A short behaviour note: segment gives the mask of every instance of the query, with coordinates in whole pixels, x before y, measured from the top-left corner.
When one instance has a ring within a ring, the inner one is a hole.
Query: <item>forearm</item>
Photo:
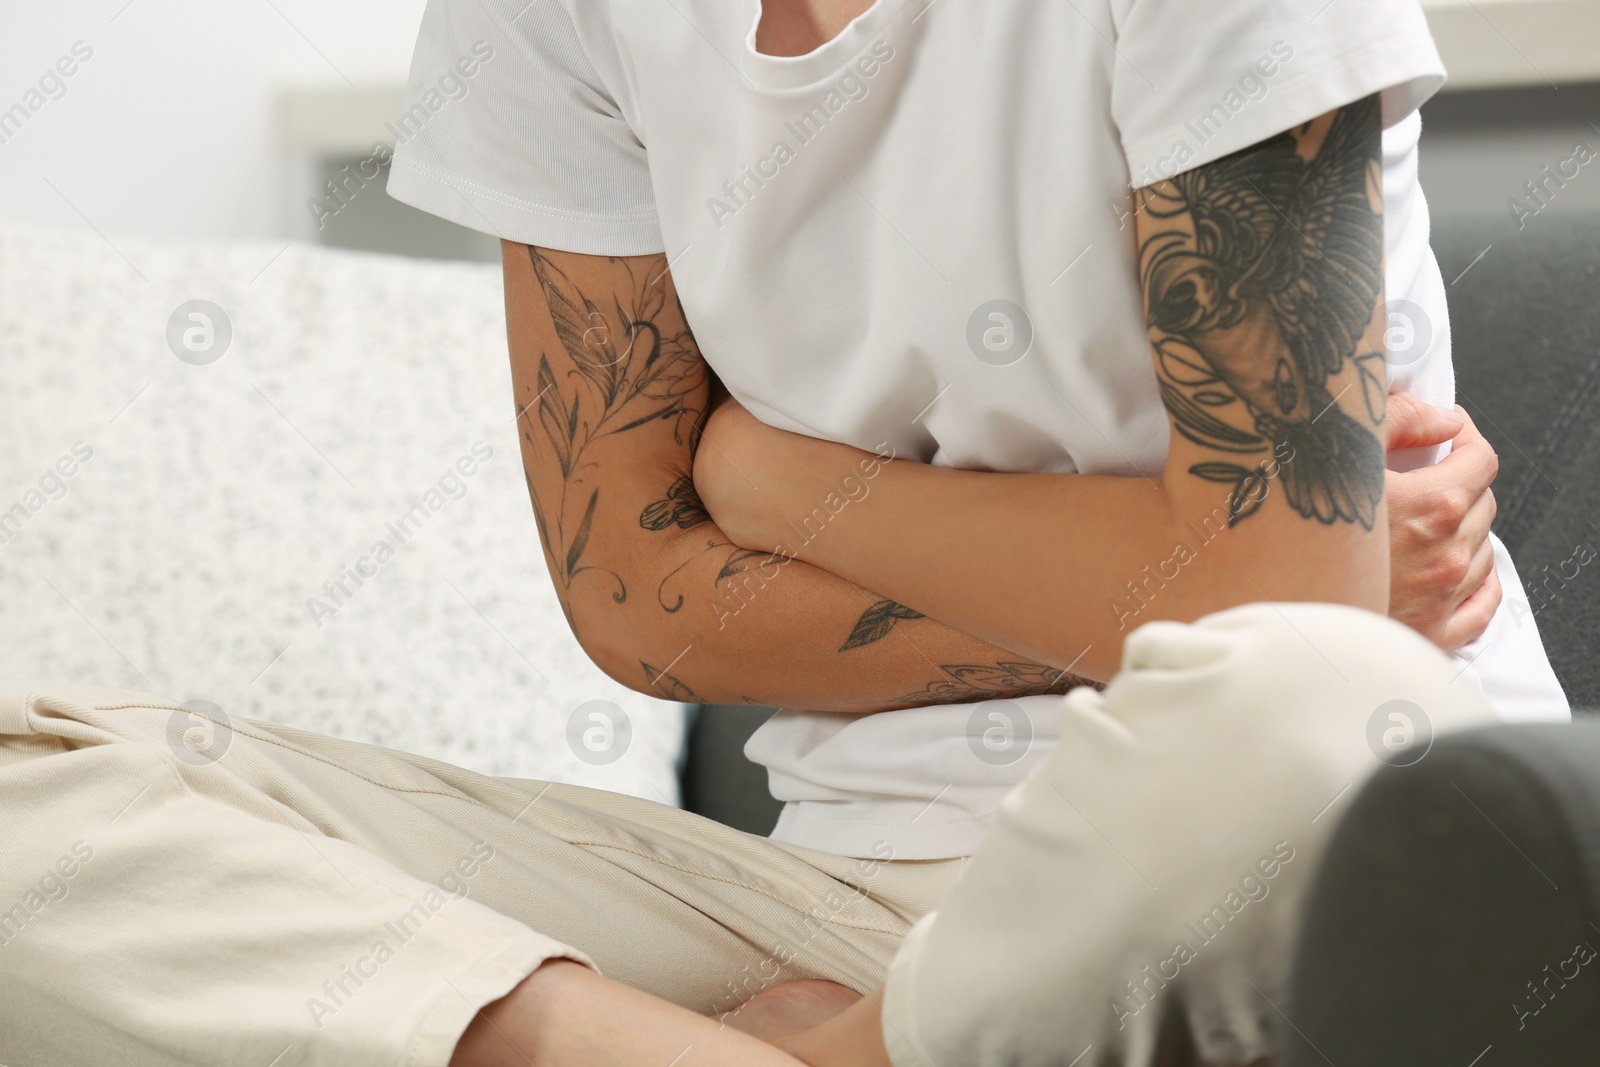
[[[885,464],[867,499],[835,515],[827,533],[799,546],[799,558],[846,578],[871,583],[886,595],[987,640],[1087,677],[1107,680],[1120,665],[1122,639],[1132,628],[1157,619],[1192,620],[1213,611],[1262,599],[1345,602],[1383,611],[1387,594],[1386,556],[1376,554],[1382,542],[1363,531],[1329,538],[1312,560],[1287,553],[1283,541],[1247,524],[1229,528],[1228,490],[1221,486],[1165,488],[1171,479],[975,472],[898,462]]]
[[[592,657],[611,675],[631,687],[673,700],[748,703],[854,712],[1061,691],[1084,680],[977,639],[785,552],[750,551],[737,545],[709,519],[650,531],[640,517],[662,513],[652,500],[629,515],[598,523],[583,556],[599,569],[581,576],[566,592],[572,623]],[[662,485],[681,484],[668,471]]]
[[[743,549],[712,523],[689,477],[713,383],[677,302],[663,256],[619,260],[540,251],[509,243],[504,246],[508,331],[524,468],[545,558],[567,619],[587,653],[610,675],[632,688],[673,699],[760,703],[856,711],[1063,690],[1072,678],[965,635],[801,561]]]

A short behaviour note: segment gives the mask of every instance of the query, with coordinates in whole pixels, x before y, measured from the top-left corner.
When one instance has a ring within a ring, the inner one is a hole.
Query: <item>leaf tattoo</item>
[[[926,618],[923,614],[891,600],[883,599],[866,609],[858,619],[845,642],[838,651],[843,652],[876,642],[886,636],[898,621]]]
[[[533,400],[519,413],[523,438],[533,451],[552,455],[561,475],[559,499],[545,501],[530,476],[528,483],[540,535],[561,579],[563,608],[574,580],[589,570],[610,576],[616,587],[611,596],[619,604],[627,599],[627,585],[615,570],[586,562],[599,501],[599,488],[590,488],[572,526],[568,490],[586,480],[588,450],[597,440],[655,422],[673,420],[674,438],[682,444],[703,414],[688,404],[705,383],[708,371],[688,329],[665,332],[659,320],[666,305],[666,286],[635,275],[633,265],[620,259],[630,283],[604,310],[538,249],[529,245],[527,253],[551,316],[557,338],[571,366],[559,375],[548,353],[540,353]],[[709,518],[686,478],[670,488],[667,502],[647,509],[639,521],[648,528],[661,530],[674,523],[684,530]]]
[[[727,579],[739,576],[747,571],[761,566],[769,562],[775,565],[781,565],[787,562],[787,557],[780,554],[741,548],[731,554],[714,579],[714,583],[720,583]]]
[[[675,676],[659,670],[641,660],[640,665],[644,672],[647,682],[654,688],[660,690],[666,699],[688,703],[700,703],[699,699],[692,689]]]
[[[896,702],[921,705],[974,702],[1005,697],[1058,694],[1086,685],[1102,690],[1104,685],[1036,662],[1001,662],[993,664],[943,664],[938,668],[946,677],[930,683],[925,689],[904,695]]]
[[[568,548],[566,559],[566,572],[569,583],[572,577],[576,574],[578,562],[588,542],[594,514],[598,499],[599,490],[595,489],[591,494],[579,526]]]
[[[1253,468],[1245,468],[1231,463],[1205,462],[1189,467],[1189,473],[1206,480],[1229,484],[1234,487],[1228,502],[1230,526],[1254,513],[1266,499],[1269,487],[1269,476],[1267,464],[1263,463]]]

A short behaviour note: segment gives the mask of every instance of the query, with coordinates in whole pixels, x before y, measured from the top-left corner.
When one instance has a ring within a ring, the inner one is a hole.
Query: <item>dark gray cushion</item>
[[[701,705],[690,726],[682,775],[683,806],[691,811],[737,829],[764,836],[773,830],[782,805],[769,794],[766,769],[747,760],[742,749],[751,734],[775,712],[772,708],[725,705]]]
[[[1580,542],[1600,551],[1600,433],[1596,433],[1596,407],[1600,400],[1600,214],[1550,211],[1529,220],[1521,231],[1509,211],[1491,216],[1435,219],[1433,243],[1448,289],[1454,359],[1460,401],[1501,456],[1501,472],[1495,488],[1501,511],[1494,527],[1514,556],[1525,585],[1535,587],[1535,619],[1555,669],[1574,706],[1600,706],[1600,558],[1582,566],[1574,559]]]
[[[1285,1029],[1284,1067],[1467,1065],[1593,1065],[1600,1052],[1600,958],[1580,959],[1600,950],[1600,721],[1497,727],[1444,738],[1416,765],[1385,768],[1361,790],[1336,830],[1312,891],[1295,963]]]

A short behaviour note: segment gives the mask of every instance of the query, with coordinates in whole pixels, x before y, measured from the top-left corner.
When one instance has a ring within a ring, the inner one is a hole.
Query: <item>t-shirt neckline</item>
[[[761,17],[762,0],[751,0],[748,27],[741,46],[741,68],[746,77],[757,86],[779,90],[801,89],[825,81],[845,67],[848,61],[864,50],[910,0],[876,0],[864,11],[845,26],[835,37],[803,55],[789,57],[769,55],[756,51],[756,31]]]

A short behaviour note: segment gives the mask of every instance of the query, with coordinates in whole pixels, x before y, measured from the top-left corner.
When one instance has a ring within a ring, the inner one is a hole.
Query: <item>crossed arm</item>
[[[820,568],[731,539],[704,509],[691,477],[715,383],[688,328],[663,256],[615,259],[556,252],[504,242],[503,258],[513,379],[524,464],[547,564],[571,627],[591,659],[623,684],[667,699],[754,703],[864,712],[900,707],[1064,690],[1084,680],[957,631]],[[851,463],[895,464],[867,454]]]
[[[1061,690],[1115,673],[1125,632],[1153,618],[1187,619],[1252,600],[1325,600],[1388,610],[1390,583],[1382,425],[1386,416],[1382,324],[1382,208],[1377,101],[1368,99],[1217,162],[1137,192],[1136,237],[1153,360],[1172,428],[1169,462],[1160,479],[974,472],[935,468],[770,429],[721,397],[689,330],[662,255],[613,260],[504,244],[508,324],[525,468],[548,564],[570,623],[591,658],[622,683],[669,698],[861,711]],[[870,498],[834,513],[826,534],[801,545],[789,526],[827,498],[870,483]]]

